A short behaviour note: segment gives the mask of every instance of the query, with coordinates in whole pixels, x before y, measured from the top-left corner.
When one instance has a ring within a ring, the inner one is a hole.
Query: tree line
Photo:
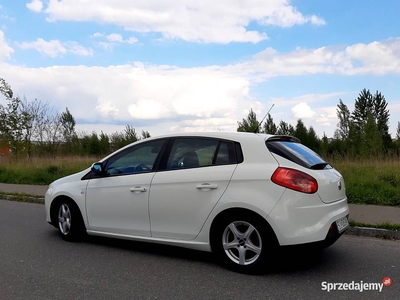
[[[336,110],[339,122],[338,123],[333,138],[329,138],[324,134],[322,138],[318,137],[313,127],[306,127],[301,119],[298,119],[295,127],[282,120],[277,126],[268,112],[265,122],[258,121],[256,113],[251,109],[247,117],[238,122],[237,131],[246,132],[253,132],[284,135],[291,135],[297,137],[307,146],[324,157],[329,157],[355,159],[385,158],[394,156],[399,157],[400,153],[400,122],[398,122],[395,139],[392,139],[389,129],[389,120],[390,114],[385,97],[378,90],[374,95],[368,89],[363,89],[355,100],[354,107],[352,113],[340,98]]]
[[[0,139],[8,143],[12,156],[17,157],[72,155],[87,155],[96,156],[108,154],[130,143],[150,137],[150,133],[146,131],[136,132],[135,128],[128,124],[123,131],[110,134],[93,132],[89,134],[84,132],[77,132],[75,119],[68,109],[60,113],[54,111],[48,104],[36,99],[32,101],[14,95],[10,85],[2,78],[0,78],[0,94],[5,97],[6,105],[0,105]],[[263,133],[296,136],[304,144],[324,157],[337,157],[353,159],[379,158],[400,156],[400,121],[397,125],[396,138],[392,139],[389,130],[389,120],[390,114],[385,97],[378,91],[373,95],[368,89],[363,89],[355,100],[354,110],[350,111],[340,98],[337,108],[338,123],[333,138],[329,138],[324,134],[320,139],[312,126],[307,128],[302,120],[298,119],[295,126],[282,120],[276,125],[272,117],[268,112],[266,120],[259,121],[255,112],[251,108],[247,117],[238,122],[237,131]]]
[[[127,124],[123,132],[116,132],[111,134],[91,132],[91,134],[76,131],[76,121],[67,107],[65,111],[59,113],[54,111],[48,104],[36,99],[32,101],[28,101],[25,97],[21,98],[14,95],[10,85],[2,78],[0,78],[0,94],[4,96],[6,101],[6,105],[0,105],[0,140],[7,141],[12,157],[19,157],[49,156],[68,155],[90,155],[95,156],[108,154],[128,144],[144,138],[151,137],[148,131],[142,131],[140,135],[136,132],[135,128]]]

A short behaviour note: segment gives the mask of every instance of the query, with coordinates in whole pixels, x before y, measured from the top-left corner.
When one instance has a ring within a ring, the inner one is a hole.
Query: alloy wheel
[[[58,214],[58,222],[60,230],[63,235],[68,235],[71,229],[71,212],[69,206],[66,204],[64,203],[61,205],[60,206]]]
[[[249,265],[255,262],[260,256],[262,249],[262,242],[261,235],[254,226],[247,222],[243,221],[234,221],[227,226],[224,231],[222,237],[222,242],[223,248],[226,254],[230,260],[239,265]]]

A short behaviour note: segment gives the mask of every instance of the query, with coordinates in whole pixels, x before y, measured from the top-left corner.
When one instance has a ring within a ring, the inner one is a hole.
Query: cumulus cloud
[[[113,33],[106,35],[98,32],[94,34],[93,35],[94,38],[104,38],[105,40],[106,41],[101,41],[97,44],[102,48],[108,50],[110,50],[116,45],[120,43],[124,43],[133,44],[138,42],[137,38],[132,36],[127,39],[124,39],[122,35],[117,33]]]
[[[262,104],[252,98],[251,88],[258,83],[272,77],[308,74],[342,74],[347,75],[400,73],[400,37],[386,40],[356,45],[323,47],[315,49],[298,49],[288,52],[279,52],[272,48],[267,48],[249,60],[229,65],[192,68],[182,68],[166,65],[150,65],[139,62],[132,64],[103,67],[69,66],[59,66],[39,68],[27,68],[0,63],[2,69],[15,92],[51,102],[58,110],[64,110],[66,105],[81,124],[101,122],[111,124],[140,124],[152,133],[157,131],[236,130],[237,122],[246,116],[250,108],[257,109],[257,115],[262,117],[272,103],[276,103],[273,117],[278,125],[280,115],[283,120],[295,123],[297,118],[302,118],[307,126],[311,125],[317,129],[330,127],[332,134],[337,122],[336,107],[331,103],[329,107],[320,107],[319,103],[332,99],[337,102],[342,93],[300,95],[292,98],[269,98],[269,104]],[[44,41],[42,51],[48,55],[62,55],[66,53],[84,53],[87,49],[74,42],[63,43],[56,41],[52,43]],[[0,30],[0,59],[8,58],[13,51],[4,40],[4,35]],[[115,42],[128,40],[118,35],[95,33],[92,37],[110,39]],[[389,109],[396,109],[399,115],[399,106],[394,106]],[[291,109],[291,115],[287,108]]]
[[[39,52],[43,55],[52,57],[53,58],[60,56],[67,53],[70,53],[81,56],[93,56],[93,51],[82,46],[75,42],[61,42],[58,40],[54,40],[46,41],[39,37],[36,41],[32,42],[23,42],[18,44],[21,49],[33,49]]]
[[[41,0],[32,0],[31,2],[26,4],[26,7],[30,10],[37,13],[41,12],[42,8],[43,8],[43,4]]]
[[[126,65],[103,67],[69,66],[61,66],[41,68],[29,68],[13,66],[2,64],[2,70],[8,74],[7,81],[12,82],[15,93],[22,93],[51,103],[58,110],[64,110],[66,105],[76,119],[89,123],[97,122],[101,120],[105,123],[140,124],[148,124],[157,125],[173,121],[175,125],[185,121],[184,127],[190,127],[190,121],[208,120],[202,128],[207,129],[214,129],[235,124],[239,117],[238,112],[242,111],[245,105],[251,107],[248,96],[250,82],[243,78],[233,76],[223,72],[217,68],[193,68],[181,69],[170,66],[155,66],[138,63],[133,65]],[[227,125],[224,120],[229,120]],[[166,127],[162,127],[165,133]]]
[[[153,32],[158,32],[166,39],[180,39],[193,42],[216,43],[245,42],[257,43],[268,38],[266,32],[247,29],[250,23],[255,22],[262,26],[273,26],[288,27],[309,23],[315,25],[323,25],[326,21],[315,15],[304,15],[292,5],[290,0],[276,0],[272,1],[254,0],[240,1],[222,0],[216,1],[206,0],[202,1],[182,0],[173,0],[169,1],[159,0],[150,1],[134,0],[116,0],[111,2],[107,0],[50,0],[47,4],[45,11],[48,21],[93,21],[121,26],[127,30],[144,33]]]
[[[4,34],[3,31],[0,30],[0,61],[3,61],[9,58],[10,56],[14,51],[8,44],[5,40]]]
[[[275,76],[290,75],[316,74],[320,73],[350,75],[373,74],[380,75],[390,73],[400,73],[400,38],[391,38],[383,41],[377,41],[367,44],[356,44],[345,47],[341,46],[332,46],[313,49],[305,49],[299,48],[290,52],[285,53],[281,53],[272,48],[268,48],[253,56],[253,60],[242,63],[238,66],[242,71],[256,75],[259,82]]]
[[[293,107],[292,108],[291,110],[295,118],[302,119],[308,119],[314,117],[316,114],[316,112],[311,110],[310,106],[307,103],[303,102],[302,102]]]

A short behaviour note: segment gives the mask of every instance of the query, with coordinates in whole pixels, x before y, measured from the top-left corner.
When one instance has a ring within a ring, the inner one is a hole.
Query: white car
[[[330,246],[349,227],[348,218],[349,211],[343,177],[317,154],[303,145],[295,137],[233,132],[216,132],[167,135],[140,140],[111,154],[82,172],[59,179],[50,185],[45,197],[46,217],[48,222],[58,228],[62,238],[71,241],[79,239],[85,234],[166,244],[215,252],[228,267],[240,272],[252,272],[262,270],[271,253],[280,246],[311,244]]]

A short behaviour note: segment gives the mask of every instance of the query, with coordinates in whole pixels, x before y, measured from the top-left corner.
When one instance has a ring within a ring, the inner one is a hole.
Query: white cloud
[[[105,102],[107,103],[103,103],[96,106],[95,111],[98,111],[102,117],[117,116],[119,111],[119,109],[115,107],[117,106],[111,104],[110,102]]]
[[[305,49],[299,48],[293,51],[285,53],[280,53],[272,48],[268,48],[253,56],[253,60],[241,63],[235,66],[240,72],[250,74],[256,77],[254,80],[259,81],[263,81],[269,78],[278,76],[312,74],[331,74],[354,75],[370,74],[381,75],[391,73],[400,73],[400,38],[392,38],[382,41],[377,41],[367,44],[357,44],[346,47],[332,46],[313,49]]]
[[[164,39],[180,39],[188,41],[211,43],[249,42],[257,43],[268,38],[265,32],[247,29],[250,23],[256,22],[260,25],[287,27],[309,23],[316,25],[326,24],[324,20],[314,15],[305,16],[292,5],[290,0],[275,0],[271,1],[259,0],[236,1],[226,0],[213,1],[209,0],[200,1],[184,0],[173,0],[169,1],[161,0],[146,1],[138,0],[117,0],[113,1],[105,0],[50,0],[47,4],[45,11],[48,21],[93,21],[121,26],[127,30],[144,33],[153,32],[161,33]]]
[[[138,64],[132,65],[108,66],[110,67],[63,66],[40,68],[26,68],[4,64],[0,66],[7,74],[7,80],[12,84],[14,92],[47,101],[59,111],[64,110],[66,105],[76,119],[88,123],[102,122],[107,123],[140,124],[145,123],[154,126],[170,121],[170,127],[186,120],[185,127],[190,127],[190,121],[209,120],[202,128],[214,128],[235,125],[244,107],[252,107],[251,102],[247,102],[250,82],[243,78],[232,76],[221,71],[217,68],[195,68],[181,69],[169,66],[155,66]],[[167,127],[162,127],[165,133]]]
[[[14,51],[8,44],[5,40],[4,34],[3,31],[0,30],[0,62],[5,60],[9,58],[10,56]]]
[[[117,33],[112,33],[108,35],[106,35],[96,32],[98,33],[93,34],[94,39],[95,38],[103,38],[107,41],[101,41],[97,43],[98,46],[106,50],[112,50],[114,46],[118,44],[119,43],[124,43],[133,44],[138,42],[137,38],[132,36],[127,39],[124,39],[122,35]]]
[[[292,108],[291,110],[295,118],[300,119],[308,119],[313,118],[316,114],[316,112],[312,110],[308,104],[304,102],[302,102],[293,107]]]
[[[111,34],[107,36],[106,37],[107,40],[113,42],[123,42],[123,40],[122,35],[114,33],[112,34]]]
[[[92,56],[94,52],[90,49],[87,49],[75,42],[67,42],[63,43],[58,40],[54,40],[46,41],[39,37],[36,41],[32,42],[23,42],[18,44],[21,49],[33,49],[39,52],[43,55],[49,56],[53,58],[60,56],[67,53],[70,53],[81,56]]]
[[[0,64],[15,92],[45,101],[50,101],[60,112],[66,105],[80,122],[89,123],[122,124],[130,124],[136,127],[141,126],[152,133],[164,133],[168,131],[227,130],[236,130],[237,122],[246,116],[251,107],[261,119],[272,103],[276,103],[272,114],[277,125],[280,119],[295,125],[297,118],[302,118],[307,127],[312,125],[320,136],[324,130],[331,137],[337,124],[336,107],[331,103],[336,103],[343,93],[315,94],[300,95],[292,98],[269,98],[267,103],[261,103],[252,98],[251,87],[256,84],[271,77],[300,75],[305,74],[381,74],[400,73],[400,69],[392,66],[399,66],[400,54],[398,49],[400,42],[399,37],[367,44],[358,44],[345,47],[324,47],[316,49],[298,49],[285,53],[269,48],[255,55],[253,59],[232,65],[191,68],[182,68],[165,65],[148,65],[138,62],[131,65],[122,65],[103,67],[69,66],[60,66],[37,68],[30,68]],[[48,53],[59,56],[61,49],[66,49],[64,53],[86,51],[74,42],[64,43],[58,42],[48,46]],[[8,58],[13,51],[4,41],[4,35],[0,30],[0,58]],[[390,111],[395,124],[400,113],[399,107],[391,104]],[[106,38],[104,34],[96,33],[93,36]],[[321,103],[331,102],[329,106],[321,107]],[[382,54],[390,56],[390,63]]]
[[[133,44],[138,42],[138,39],[135,37],[130,37],[125,41],[129,44]]]
[[[41,12],[43,7],[43,4],[41,0],[32,0],[31,2],[26,4],[26,7],[30,10],[37,13]]]

